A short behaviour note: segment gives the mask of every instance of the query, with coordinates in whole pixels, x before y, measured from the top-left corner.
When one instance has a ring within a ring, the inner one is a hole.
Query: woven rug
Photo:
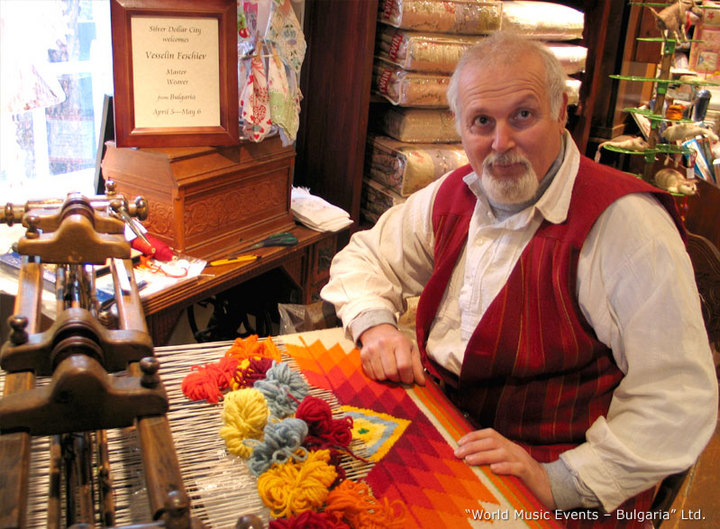
[[[486,468],[469,466],[452,455],[457,439],[471,430],[471,426],[435,384],[408,387],[397,384],[375,382],[363,374],[357,348],[347,352],[339,344],[328,348],[318,341],[304,347],[287,343],[286,348],[311,386],[325,389],[333,393],[344,411],[354,416],[356,434],[365,434],[370,451],[380,455],[366,479],[376,495],[404,502],[416,528],[503,527],[527,527],[536,528],[559,527],[554,520],[546,520],[547,514],[521,481],[513,477],[495,475]]]

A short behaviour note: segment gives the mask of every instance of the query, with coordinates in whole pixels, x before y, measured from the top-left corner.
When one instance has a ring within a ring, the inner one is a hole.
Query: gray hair
[[[534,53],[544,63],[546,76],[546,86],[552,115],[557,116],[561,113],[565,88],[566,75],[562,66],[553,53],[541,42],[530,40],[516,33],[506,32],[495,32],[471,48],[461,57],[449,82],[446,96],[451,110],[455,115],[456,124],[459,124],[459,118],[461,110],[458,98],[459,82],[460,76],[466,67],[496,67],[502,64],[508,64],[529,53]]]

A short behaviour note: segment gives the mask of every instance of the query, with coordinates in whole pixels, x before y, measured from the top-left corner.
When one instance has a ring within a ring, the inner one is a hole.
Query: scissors
[[[243,250],[243,252],[263,247],[282,246],[293,246],[297,244],[298,240],[296,236],[290,232],[280,232],[271,235],[259,242]]]

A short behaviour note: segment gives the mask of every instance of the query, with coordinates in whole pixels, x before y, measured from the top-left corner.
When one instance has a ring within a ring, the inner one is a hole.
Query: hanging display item
[[[175,147],[233,145],[238,144],[238,108],[234,103],[238,97],[237,61],[235,0],[206,0],[201,4],[192,0],[146,0],[139,2],[128,0],[112,0],[110,4],[113,49],[114,107],[115,142],[118,147]]]
[[[238,72],[239,84],[242,88],[239,99],[241,138],[256,142],[261,141],[269,135],[279,134],[284,146],[294,143],[299,125],[300,103],[302,96],[299,86],[299,76],[306,50],[306,43],[301,26],[293,10],[290,0],[238,0]]]

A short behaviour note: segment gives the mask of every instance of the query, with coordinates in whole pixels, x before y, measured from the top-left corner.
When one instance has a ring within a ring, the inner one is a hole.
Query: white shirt
[[[626,499],[650,487],[669,474],[681,471],[693,464],[714,431],[717,414],[717,383],[690,259],[670,216],[652,196],[634,193],[617,200],[599,218],[587,237],[579,256],[577,294],[581,311],[596,333],[598,339],[612,349],[615,360],[625,376],[615,391],[607,416],[599,418],[586,433],[586,442],[562,454],[561,459],[576,479],[593,492],[607,512],[613,510]],[[427,350],[430,357],[452,372],[459,373],[467,342],[485,311],[505,283],[521,253],[544,219],[557,224],[566,218],[580,157],[577,147],[566,132],[564,160],[551,185],[535,204],[501,222],[496,220],[482,192],[478,192],[478,176],[471,172],[464,180],[478,197],[469,228],[468,243],[453,273],[428,338]],[[334,306],[355,340],[364,330],[403,311],[404,299],[420,294],[432,271],[434,238],[430,213],[436,192],[444,178],[413,194],[405,203],[390,209],[371,230],[355,233],[350,242],[333,260],[330,281],[320,294]]]

